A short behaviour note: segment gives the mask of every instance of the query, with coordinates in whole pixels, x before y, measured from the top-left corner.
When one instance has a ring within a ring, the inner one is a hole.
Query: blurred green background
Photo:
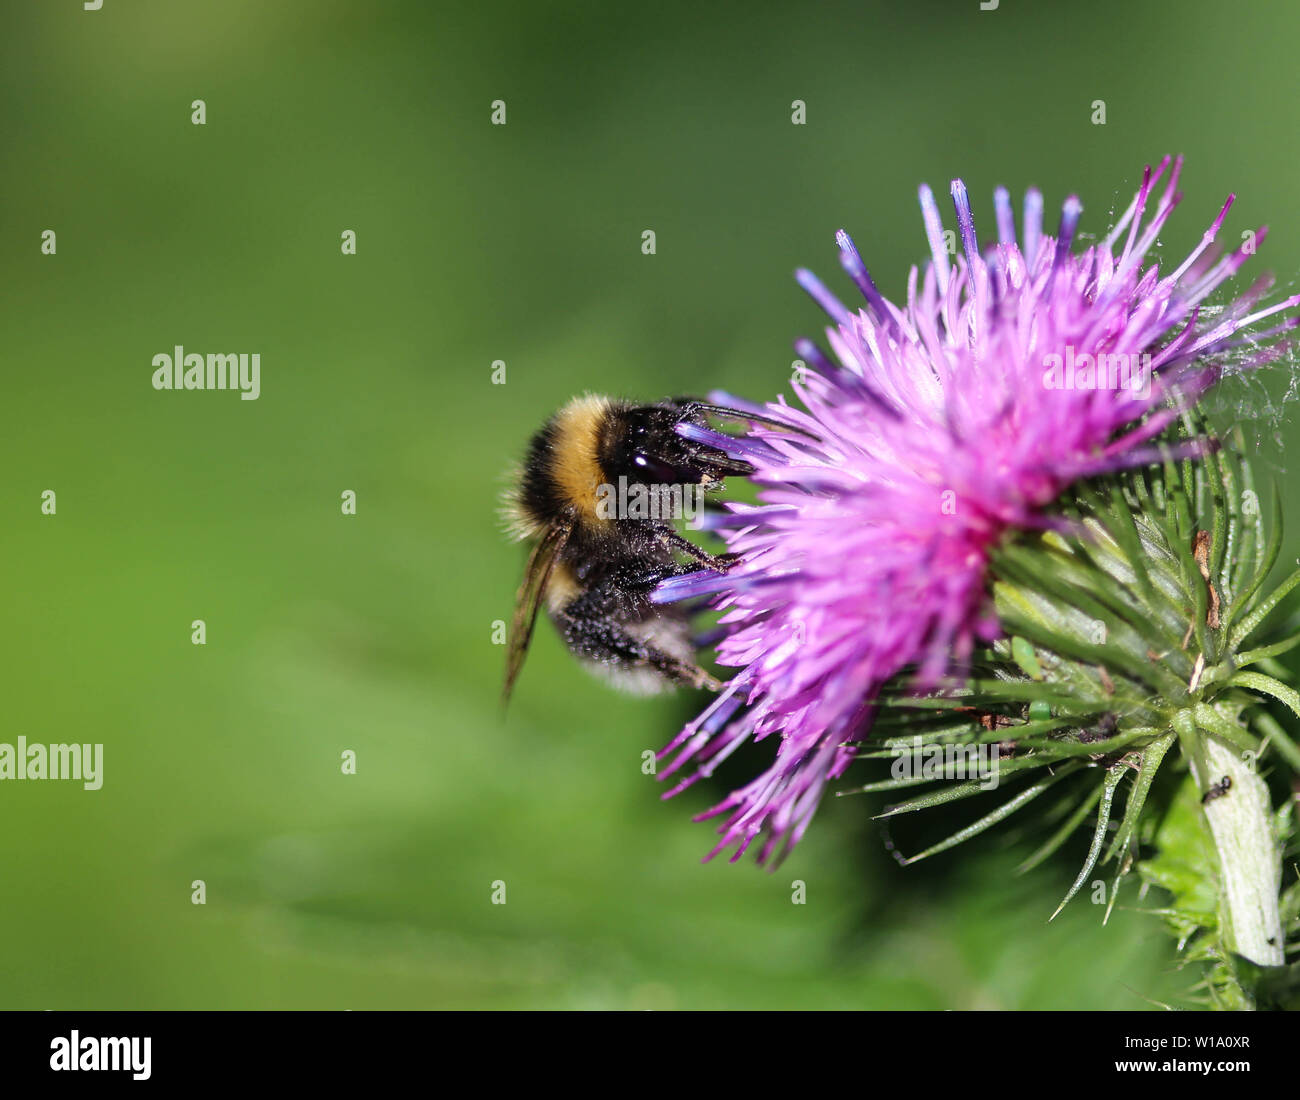
[[[0,446],[6,617],[3,740],[103,742],[105,784],[0,784],[0,1008],[850,1008],[1140,1008],[1187,986],[1154,919],[1121,909],[1106,927],[1085,897],[1046,923],[1077,867],[1068,860],[1013,878],[1034,836],[1011,831],[908,870],[895,864],[863,798],[828,799],[806,841],[777,873],[700,860],[714,833],[689,818],[721,795],[725,781],[663,804],[640,754],[663,745],[698,700],[624,698],[586,675],[543,624],[507,721],[496,709],[502,661],[491,623],[507,618],[523,558],[499,533],[495,510],[503,470],[549,411],[583,388],[648,398],[718,386],[762,400],[784,387],[794,338],[823,324],[790,275],[806,263],[842,290],[832,233],[849,227],[886,294],[903,295],[907,268],[926,253],[914,188],[964,175],[987,233],[994,184],[1042,186],[1050,209],[1077,190],[1087,232],[1103,233],[1152,159],[1184,151],[1186,199],[1163,244],[1181,256],[1235,189],[1229,233],[1271,223],[1261,262],[1290,284],[1300,266],[1293,5],[1155,4],[909,3],[566,5],[278,0],[106,0],[98,13],[55,1],[6,4],[0,43],[4,376]],[[151,357],[178,344],[199,352],[261,352],[262,397],[153,391]],[[1272,449],[1294,429],[1260,400]],[[57,491],[57,516],[40,515],[42,490]],[[207,621],[207,646],[191,645],[190,623]],[[57,255],[40,254],[42,230],[57,231]],[[344,489],[357,492],[358,515],[340,515]],[[343,230],[356,230],[357,255],[340,254]],[[507,125],[489,124],[495,99],[507,102]],[[207,905],[191,905],[192,880],[205,880]],[[192,100],[206,101],[207,125],[191,124]],[[507,385],[490,384],[493,360],[507,363]],[[642,230],[656,231],[657,254],[641,254]],[[791,125],[794,99],[806,101],[807,125]],[[494,881],[506,882],[507,905],[489,904]],[[893,840],[916,851],[907,821]]]

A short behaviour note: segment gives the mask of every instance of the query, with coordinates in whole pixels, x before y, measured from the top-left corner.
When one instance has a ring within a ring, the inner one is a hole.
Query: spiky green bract
[[[1047,809],[1047,824],[1022,869],[1035,868],[1081,833],[1087,853],[1060,906],[1082,891],[1109,914],[1127,877],[1137,869],[1143,882],[1141,904],[1160,913],[1178,937],[1185,962],[1206,964],[1197,995],[1216,1007],[1245,1008],[1293,995],[1298,978],[1283,964],[1297,937],[1300,890],[1281,857],[1295,824],[1289,810],[1273,813],[1269,802],[1289,802],[1291,776],[1300,772],[1300,751],[1278,716],[1278,703],[1300,715],[1300,698],[1277,659],[1300,642],[1300,632],[1280,614],[1285,596],[1300,583],[1300,570],[1270,585],[1283,534],[1276,497],[1257,488],[1238,434],[1203,458],[1176,460],[1083,483],[1062,503],[1059,526],[1044,533],[1020,532],[997,549],[990,562],[995,605],[1006,636],[976,657],[968,681],[920,700],[908,695],[902,677],[896,692],[886,692],[865,757],[890,760],[928,745],[997,746],[997,790],[977,778],[955,782],[914,770],[856,788],[905,796],[884,811],[890,817],[982,795],[969,825],[908,858],[911,863],[969,840],[1031,805]],[[1189,417],[1166,440],[1170,455],[1189,451],[1178,443],[1205,434],[1205,426]],[[1157,905],[1150,886],[1166,887],[1173,900]]]

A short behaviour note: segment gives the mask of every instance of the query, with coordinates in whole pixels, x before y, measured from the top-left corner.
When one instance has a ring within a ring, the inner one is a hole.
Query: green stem
[[[1230,948],[1260,966],[1281,966],[1284,962],[1284,940],[1279,911],[1282,858],[1275,840],[1268,789],[1255,770],[1252,756],[1245,758],[1236,750],[1211,736],[1204,738],[1201,759],[1193,758],[1193,767],[1203,792],[1223,791],[1203,803],[1203,811],[1218,855],[1222,908]]]

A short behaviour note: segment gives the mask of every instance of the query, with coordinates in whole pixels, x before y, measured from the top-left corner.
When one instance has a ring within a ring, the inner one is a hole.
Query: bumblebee
[[[697,664],[687,615],[679,606],[651,604],[649,595],[662,580],[704,567],[724,572],[735,560],[732,555],[712,555],[679,534],[672,524],[727,476],[752,474],[752,465],[678,433],[679,424],[707,427],[710,416],[798,431],[780,421],[682,396],[644,405],[587,394],[570,401],[534,434],[515,484],[506,496],[504,513],[512,535],[533,543],[517,596],[508,641],[502,703],[507,702],[523,663],[542,603],[571,651],[624,689],[649,694],[682,684],[718,690],[719,683]]]

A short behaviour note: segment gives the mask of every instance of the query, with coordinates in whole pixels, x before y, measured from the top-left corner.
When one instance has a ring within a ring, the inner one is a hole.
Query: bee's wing
[[[507,704],[515,681],[522,667],[530,641],[538,612],[556,562],[572,531],[572,522],[561,521],[551,525],[534,547],[527,561],[523,580],[517,594],[513,618],[507,642],[507,662],[502,694],[502,706]]]

